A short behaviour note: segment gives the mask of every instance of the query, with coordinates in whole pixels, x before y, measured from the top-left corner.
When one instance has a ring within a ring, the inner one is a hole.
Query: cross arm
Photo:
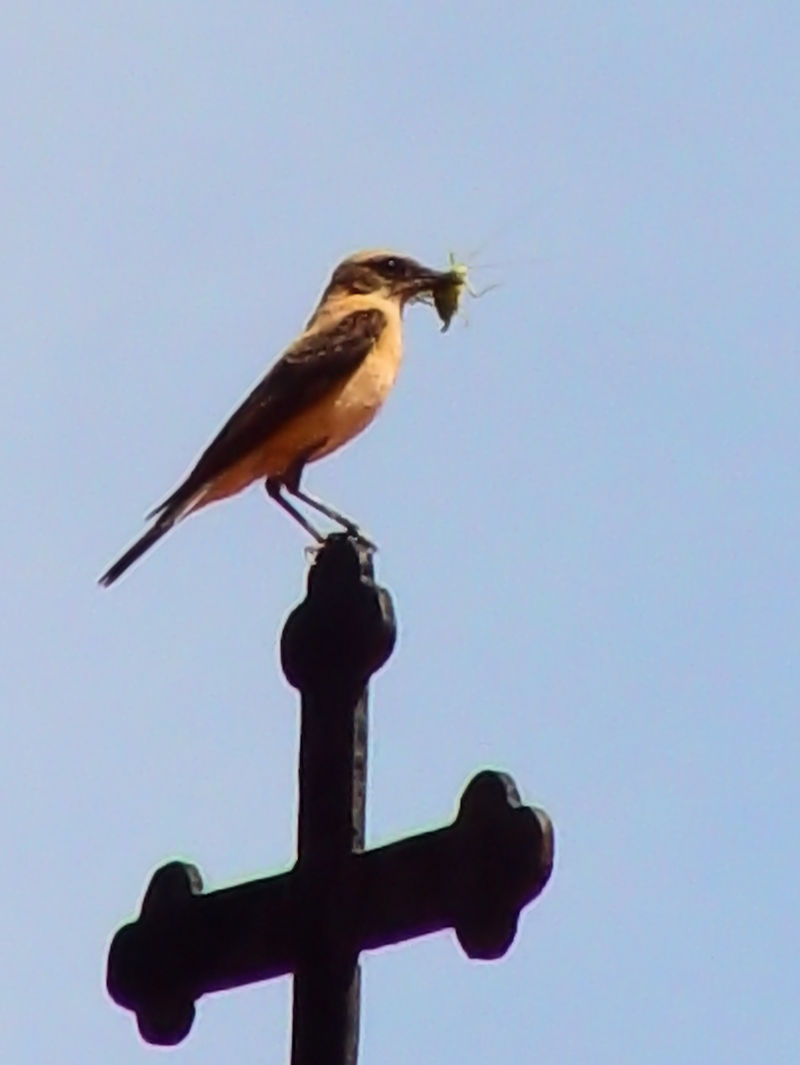
[[[523,806],[512,778],[505,773],[486,770],[473,777],[462,795],[458,815],[452,825],[354,856],[355,875],[354,894],[356,937],[361,949],[376,948],[452,927],[463,950],[471,958],[493,959],[502,956],[513,942],[521,909],[540,894],[551,875],[554,851],[554,836],[550,820],[544,810]]]
[[[456,819],[447,827],[348,857],[336,916],[338,932],[356,953],[452,927],[469,958],[497,958],[511,946],[521,909],[545,888],[553,863],[553,829],[545,812],[523,805],[509,775],[486,770],[473,778],[463,793]],[[204,894],[199,874],[193,866],[173,861],[156,872],[147,888],[138,920],[119,929],[110,946],[107,974],[108,991],[118,1004],[135,1012],[140,1032],[149,1043],[174,1044],[187,1035],[193,1021],[195,1001],[204,993],[240,986],[294,971],[302,959],[307,965],[314,940],[307,933],[321,910],[329,912],[324,871],[314,867],[313,879],[299,880],[305,872],[300,865],[288,873]]]

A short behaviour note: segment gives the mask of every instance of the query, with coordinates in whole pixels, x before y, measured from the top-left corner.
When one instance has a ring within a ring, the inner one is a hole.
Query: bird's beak
[[[435,297],[437,293],[451,289],[459,283],[462,278],[453,270],[440,271],[420,265],[415,275],[404,283],[404,290],[403,294],[405,299],[415,300]]]

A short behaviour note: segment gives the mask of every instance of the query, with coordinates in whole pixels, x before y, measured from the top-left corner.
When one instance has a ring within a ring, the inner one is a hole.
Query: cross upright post
[[[307,918],[294,977],[292,1045],[292,1065],[355,1065],[358,1045],[360,986],[357,945],[348,917],[351,907],[349,885],[352,854],[364,850],[368,730],[367,680],[388,658],[396,641],[394,613],[388,593],[373,583],[372,549],[343,537],[330,537],[320,552],[310,578],[307,599],[291,614],[282,633],[282,666],[289,682],[301,692],[301,716],[297,864]]]

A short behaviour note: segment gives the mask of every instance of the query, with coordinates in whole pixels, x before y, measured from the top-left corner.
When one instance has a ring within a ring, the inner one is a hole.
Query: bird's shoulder
[[[304,330],[283,352],[265,379],[265,384],[272,373],[293,372],[304,365],[315,366],[323,362],[333,371],[338,365],[345,371],[362,360],[392,322],[386,308],[373,302],[367,303],[343,300],[324,305],[315,312]]]

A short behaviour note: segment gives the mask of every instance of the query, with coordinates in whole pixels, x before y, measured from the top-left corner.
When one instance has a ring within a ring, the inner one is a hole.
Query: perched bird
[[[402,311],[409,302],[420,301],[451,304],[448,294],[463,287],[463,275],[456,269],[434,271],[407,257],[387,251],[360,251],[337,265],[314,313],[303,330],[224,425],[178,488],[148,516],[154,523],[100,578],[101,585],[110,586],[146,551],[183,518],[211,503],[230,496],[263,479],[268,494],[316,540],[323,540],[319,532],[284,494],[283,490],[357,535],[356,523],[299,487],[304,467],[339,448],[367,427],[383,404],[394,383],[402,355]]]

